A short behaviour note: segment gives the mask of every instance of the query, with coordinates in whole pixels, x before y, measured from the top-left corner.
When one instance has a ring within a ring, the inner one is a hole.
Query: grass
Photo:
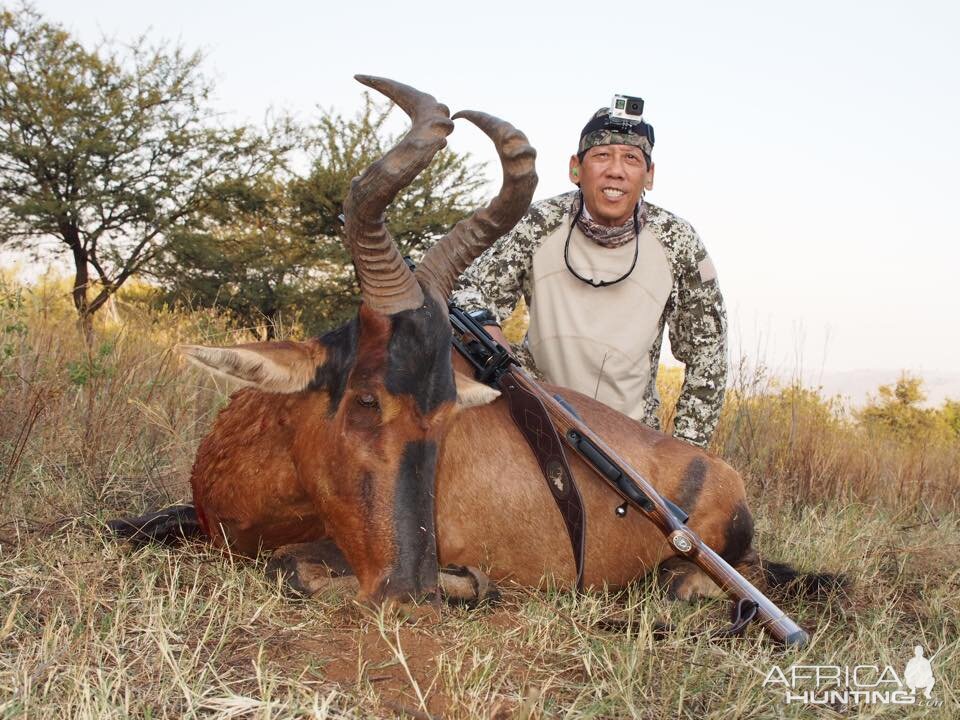
[[[576,597],[544,585],[539,590],[505,587],[501,605],[472,611],[446,607],[406,615],[365,609],[336,594],[304,600],[289,599],[263,572],[263,563],[240,560],[201,544],[134,550],[103,537],[104,518],[184,499],[193,451],[226,396],[210,380],[187,370],[168,350],[177,341],[233,342],[250,337],[214,312],[145,312],[135,305],[119,308],[125,322],[98,327],[99,344],[88,351],[79,340],[66,301],[52,284],[20,289],[7,284],[0,309],[0,717],[90,717],[307,718],[382,717],[507,718],[956,717],[960,708],[960,592],[957,448],[950,444],[906,443],[866,435],[840,416],[822,412],[825,401],[747,382],[730,396],[716,445],[747,478],[757,519],[757,545],[766,556],[808,568],[845,572],[854,580],[850,592],[814,602],[797,597],[777,598],[804,626],[816,628],[811,645],[796,653],[783,652],[761,633],[719,642],[710,635],[725,622],[726,603],[672,604],[649,582],[624,593]],[[816,707],[784,703],[783,688],[763,682],[773,665],[891,665],[900,676],[917,643],[933,655],[935,707]],[[654,638],[655,625],[666,618],[674,628],[663,638]],[[619,633],[602,629],[611,617],[626,628]]]

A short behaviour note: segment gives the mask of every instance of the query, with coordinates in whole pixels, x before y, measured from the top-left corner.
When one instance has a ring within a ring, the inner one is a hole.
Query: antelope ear
[[[291,393],[304,390],[315,377],[317,367],[323,363],[325,353],[321,345],[315,341],[301,342],[284,341],[252,343],[223,348],[194,345],[179,345],[177,350],[191,362],[209,371],[214,375],[247,386],[252,386],[266,392]]]
[[[461,410],[480,405],[484,405],[493,402],[501,393],[497,390],[487,385],[474,380],[458,371],[455,371],[455,380],[457,391],[457,408]]]

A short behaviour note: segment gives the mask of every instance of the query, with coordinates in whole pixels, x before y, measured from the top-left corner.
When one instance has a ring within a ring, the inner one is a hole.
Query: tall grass
[[[102,536],[103,518],[188,498],[187,478],[196,446],[226,399],[225,391],[170,352],[176,342],[228,344],[256,338],[214,310],[152,310],[122,295],[117,312],[97,319],[97,342],[88,347],[77,330],[67,288],[50,279],[30,287],[0,282],[0,717],[233,718],[449,717],[464,718],[748,717],[881,716],[885,708],[814,708],[783,704],[782,693],[763,685],[764,673],[776,663],[892,664],[900,671],[916,643],[935,653],[937,706],[906,708],[901,716],[955,718],[958,706],[960,605],[960,520],[956,514],[957,445],[870,435],[845,408],[809,389],[776,386],[765,374],[742,375],[729,395],[713,446],[744,474],[752,496],[762,552],[804,567],[846,572],[854,579],[853,590],[818,603],[787,597],[784,607],[815,633],[813,645],[796,655],[785,655],[762,635],[720,643],[708,635],[723,623],[727,608],[719,603],[671,605],[654,585],[641,584],[628,593],[581,596],[506,586],[501,607],[472,612],[450,608],[412,620],[362,609],[340,596],[293,600],[264,575],[262,564],[239,560],[202,544],[134,551]],[[670,370],[661,375],[666,423],[682,377]],[[626,623],[626,634],[604,632],[596,621],[613,616]],[[655,621],[670,619],[676,628],[666,639],[654,639]]]
[[[817,388],[804,387],[799,381],[783,381],[772,377],[762,365],[750,366],[743,360],[734,369],[732,387],[728,390],[720,422],[710,446],[743,474],[755,495],[767,504],[814,504],[822,501],[878,504],[898,512],[957,511],[960,482],[960,435],[941,432],[940,427],[910,432],[892,432],[861,422],[859,414],[838,397],[824,397]],[[682,382],[682,368],[666,372],[659,387],[666,398],[663,409],[665,426],[671,421],[672,408]]]
[[[78,330],[66,287],[53,277],[27,288],[0,281],[0,492],[8,522],[21,520],[33,522],[155,504],[183,495],[196,446],[225,397],[213,384],[187,369],[172,348],[178,342],[232,343],[253,340],[250,334],[234,327],[227,317],[210,310],[184,312],[170,309],[150,310],[132,304],[123,311],[123,323],[114,322],[106,312],[98,320],[96,342],[87,346]]]

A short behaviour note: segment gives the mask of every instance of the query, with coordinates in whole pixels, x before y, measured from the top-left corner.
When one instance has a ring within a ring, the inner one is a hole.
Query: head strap
[[[608,108],[600,108],[581,131],[578,154],[582,154],[592,147],[611,144],[630,145],[640,148],[649,164],[655,140],[653,127],[644,121],[635,122],[621,118],[610,117]]]

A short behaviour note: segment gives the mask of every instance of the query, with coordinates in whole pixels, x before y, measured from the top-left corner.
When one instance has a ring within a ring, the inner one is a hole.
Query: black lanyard
[[[639,222],[638,218],[639,208],[639,203],[634,207],[633,218],[635,237],[635,250],[632,264],[625,274],[615,280],[609,281],[597,281],[590,278],[583,277],[572,268],[569,261],[569,247],[572,234],[574,228],[583,211],[584,201],[581,192],[580,203],[576,217],[572,220],[564,248],[564,259],[567,268],[574,277],[583,282],[597,288],[605,287],[617,284],[627,278],[634,270],[638,260],[639,246]]]

